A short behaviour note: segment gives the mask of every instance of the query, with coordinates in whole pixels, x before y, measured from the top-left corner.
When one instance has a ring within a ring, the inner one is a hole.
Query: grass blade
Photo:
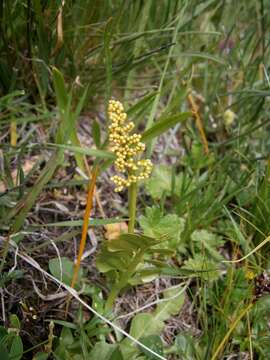
[[[142,140],[143,142],[147,142],[152,140],[165,132],[169,129],[175,126],[177,123],[182,122],[189,118],[192,114],[189,112],[185,112],[179,114],[170,116],[162,119],[159,121],[154,125],[143,133],[141,141]]]

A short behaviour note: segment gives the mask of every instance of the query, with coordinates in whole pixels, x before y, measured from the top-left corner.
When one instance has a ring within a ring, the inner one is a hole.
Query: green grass
[[[0,43],[0,184],[1,306],[0,351],[9,359],[87,359],[102,354],[103,359],[157,359],[146,348],[151,349],[162,358],[192,360],[225,359],[231,356],[255,359],[267,359],[269,352],[269,281],[269,242],[238,263],[225,261],[239,259],[252,252],[269,234],[270,201],[269,80],[269,12],[266,0],[238,1],[196,0],[128,1],[66,1],[62,9],[60,1],[2,1],[0,7],[1,38]],[[118,315],[106,310],[104,305],[114,285],[125,273],[134,252],[146,245],[135,244],[131,238],[122,239],[114,246],[105,238],[101,226],[124,221],[128,215],[127,193],[114,196],[110,179],[114,157],[108,148],[106,107],[111,96],[121,101],[147,145],[147,155],[155,164],[152,177],[138,190],[136,228],[144,239],[155,238],[158,242],[147,250],[119,293],[122,299],[132,299],[125,305],[116,307]],[[74,243],[78,244],[85,202],[88,171],[95,163],[101,167],[101,174],[97,180],[97,189],[105,215],[97,204],[92,215],[91,256],[84,260],[80,281],[81,295],[92,308],[109,320],[133,310],[135,298],[140,306],[157,299],[152,295],[156,290],[165,300],[164,283],[168,288],[181,282],[187,285],[185,292],[186,304],[183,308],[180,295],[167,302],[160,303],[140,314],[134,314],[120,325],[134,338],[147,347],[132,346],[131,340],[77,306],[74,300],[67,321],[63,315],[63,303],[45,301],[33,290],[32,277],[42,294],[55,294],[56,288],[51,279],[45,284],[38,270],[14,255],[14,245],[18,246],[20,254],[29,254],[46,272],[59,256],[70,269],[75,255]],[[206,155],[187,97],[191,93],[198,106],[209,148]],[[226,122],[227,109],[236,114],[231,124]],[[16,124],[17,143],[11,146],[11,134]],[[31,307],[41,314],[34,322]],[[181,320],[172,331],[168,324],[174,323]],[[150,292],[144,283],[151,280]]]

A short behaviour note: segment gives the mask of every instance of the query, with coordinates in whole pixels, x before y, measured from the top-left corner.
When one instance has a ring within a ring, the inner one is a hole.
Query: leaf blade
[[[141,141],[144,142],[148,142],[157,137],[176,125],[177,123],[185,121],[187,118],[191,116],[191,112],[185,112],[179,114],[173,115],[162,119],[156,123],[151,127],[145,131],[142,135]]]

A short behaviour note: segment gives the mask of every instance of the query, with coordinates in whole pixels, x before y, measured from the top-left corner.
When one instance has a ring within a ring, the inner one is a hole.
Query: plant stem
[[[129,211],[129,215],[128,232],[133,234],[134,232],[135,221],[136,215],[136,210],[137,192],[137,183],[132,183],[129,188],[128,193],[128,199]]]
[[[127,285],[129,280],[132,276],[138,265],[141,262],[144,255],[144,250],[141,249],[135,256],[131,262],[127,270],[121,274],[119,279],[113,286],[111,290],[108,298],[105,305],[105,309],[108,310],[112,309],[115,300],[121,290]]]
[[[115,300],[122,288],[126,286],[129,280],[141,259],[143,253],[139,252],[132,261],[129,267],[126,271],[121,274],[120,278],[113,286],[111,290],[108,298],[106,302],[105,308],[108,310],[112,308]],[[132,183],[128,190],[128,200],[129,214],[128,233],[134,234],[134,230],[136,214],[137,187],[137,183]]]

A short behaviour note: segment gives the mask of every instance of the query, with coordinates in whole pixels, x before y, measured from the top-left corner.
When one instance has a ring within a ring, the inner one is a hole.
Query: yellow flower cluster
[[[145,150],[145,144],[139,141],[141,140],[141,134],[129,134],[134,128],[134,122],[127,122],[127,115],[124,111],[123,105],[119,101],[111,100],[110,99],[108,109],[108,114],[111,124],[109,127],[109,138],[111,146],[111,150],[115,153],[117,157],[115,163],[116,170],[122,173],[126,173],[126,177],[115,175],[111,179],[116,185],[115,191],[118,192],[122,191],[125,187],[129,187],[131,184],[149,177],[153,167],[151,160],[139,160],[137,156]]]

